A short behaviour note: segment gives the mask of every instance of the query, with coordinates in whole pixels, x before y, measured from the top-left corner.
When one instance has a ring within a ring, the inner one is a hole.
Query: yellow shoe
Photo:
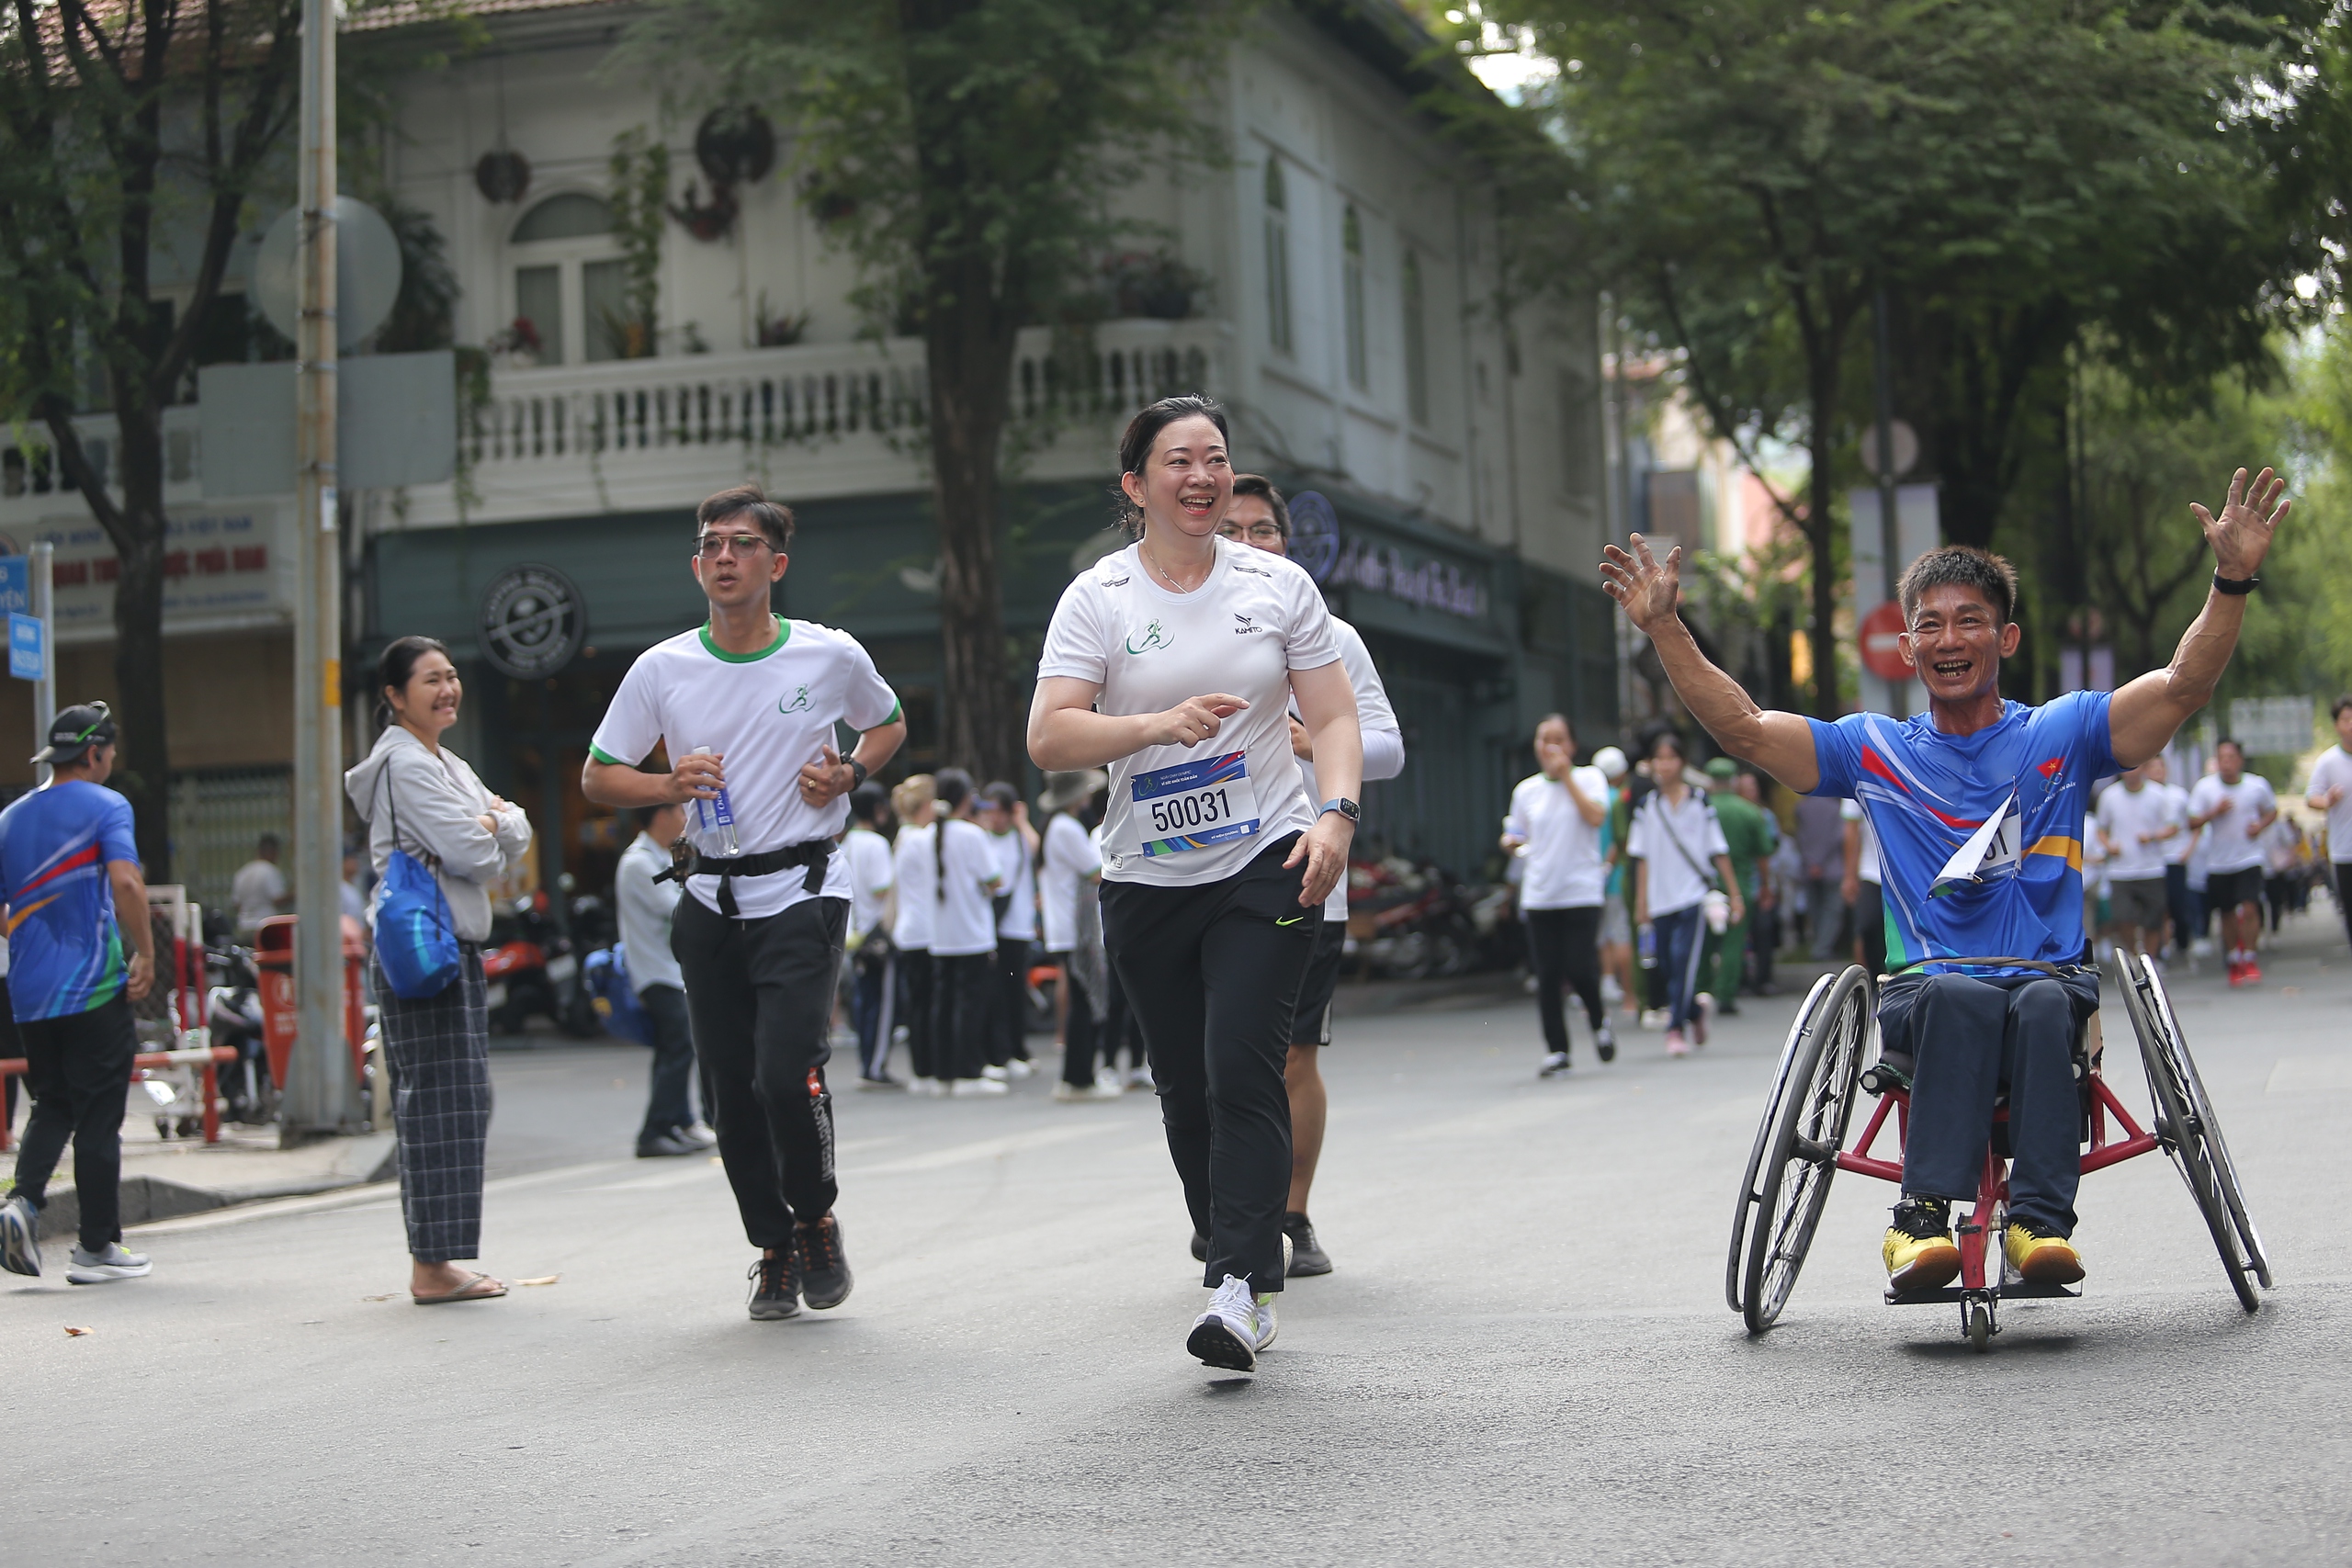
[[[1885,1233],[1883,1252],[1891,1288],[1898,1293],[1937,1289],[1948,1284],[1961,1269],[1961,1255],[1951,1236],[1949,1204],[1945,1200],[1906,1197],[1894,1208],[1894,1222]]]
[[[2043,1231],[2040,1226],[2023,1223],[2010,1223],[2005,1232],[2005,1254],[2009,1264],[2026,1281],[2038,1284],[2072,1284],[2081,1280],[2086,1273],[2080,1256],[2068,1238]]]

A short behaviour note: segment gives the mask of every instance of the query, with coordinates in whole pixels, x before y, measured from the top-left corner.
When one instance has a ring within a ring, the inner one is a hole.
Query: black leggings
[[[995,1064],[990,1055],[1002,1010],[997,952],[961,955],[933,954],[933,1051],[942,1080],[976,1079],[983,1077],[983,1068]]]
[[[1168,1142],[1195,1230],[1209,1238],[1204,1284],[1215,1287],[1227,1275],[1247,1278],[1257,1293],[1283,1290],[1283,1224],[1291,1178],[1291,1122],[1284,1068],[1297,996],[1321,920],[1320,907],[1301,908],[1303,872],[1282,865],[1298,836],[1295,832],[1269,846],[1238,873],[1220,881],[1182,888],[1104,880],[1102,897],[1106,946],[1147,1043]]]
[[[1570,1047],[1565,1010],[1565,987],[1572,987],[1583,1004],[1595,1035],[1604,1027],[1605,1014],[1600,993],[1600,968],[1597,946],[1602,911],[1600,906],[1528,910],[1525,917],[1537,988],[1537,998],[1544,1035],[1548,1052],[1566,1055]]]
[[[990,1065],[1001,1066],[1015,1059],[1029,1060],[1026,1043],[1028,961],[1032,938],[1000,936],[996,956],[998,972],[998,1004],[989,1055]]]
[[[932,1079],[940,1077],[933,1041],[933,959],[928,950],[899,948],[894,963],[899,998],[896,1012],[907,1028],[910,1074],[914,1078]]]

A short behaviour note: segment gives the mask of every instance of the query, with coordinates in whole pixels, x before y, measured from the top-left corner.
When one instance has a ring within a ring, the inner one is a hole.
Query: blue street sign
[[[38,618],[12,611],[8,616],[10,672],[13,677],[31,681],[40,681],[45,673],[45,624]]]
[[[0,612],[28,613],[31,608],[29,590],[29,558],[20,555],[0,557]]]

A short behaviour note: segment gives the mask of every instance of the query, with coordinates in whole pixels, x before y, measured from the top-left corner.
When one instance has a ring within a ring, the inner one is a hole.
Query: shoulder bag
[[[440,995],[457,977],[461,961],[453,914],[433,869],[401,847],[394,792],[384,790],[395,842],[387,863],[376,916],[375,941],[379,964],[395,994],[407,1000],[422,1000]],[[389,784],[390,763],[380,777]]]

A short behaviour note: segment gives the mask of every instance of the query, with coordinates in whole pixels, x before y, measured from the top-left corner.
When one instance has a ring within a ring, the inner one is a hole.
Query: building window
[[[1351,203],[1343,214],[1343,295],[1347,376],[1351,386],[1361,390],[1368,389],[1369,381],[1365,321],[1363,243],[1361,221],[1356,209]]]
[[[1285,355],[1294,353],[1285,182],[1280,160],[1270,153],[1267,160],[1264,190],[1264,237],[1268,311],[1268,340],[1273,348]]]
[[[604,199],[582,193],[560,193],[539,202],[524,214],[509,236],[515,264],[513,272],[514,321],[529,322],[528,341],[537,342],[536,362],[542,366],[619,358],[622,351],[616,327],[621,312],[624,268],[612,238],[612,210]]]
[[[1421,270],[1417,254],[1408,250],[1404,257],[1402,272],[1402,306],[1405,368],[1408,410],[1413,422],[1425,425],[1430,421],[1425,333],[1425,318]]]

